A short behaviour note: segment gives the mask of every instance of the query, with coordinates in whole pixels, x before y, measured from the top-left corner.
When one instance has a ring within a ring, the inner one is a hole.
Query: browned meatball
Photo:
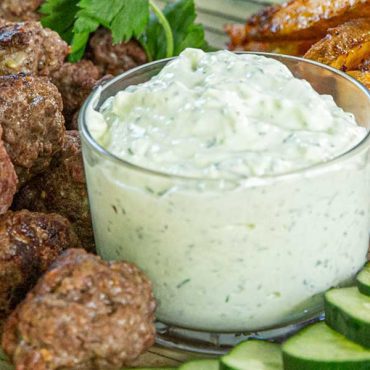
[[[78,131],[67,131],[63,148],[54,158],[48,171],[41,175],[36,177],[24,186],[16,196],[14,203],[14,209],[27,209],[40,212],[55,212],[64,216],[72,223],[85,248],[91,251],[95,249],[94,239],[90,215],[81,150],[80,137]]]
[[[0,217],[0,333],[4,320],[24,297],[28,291],[32,288],[40,276],[59,255],[69,247],[74,248],[79,247],[80,243],[69,222],[61,216],[54,214],[31,213],[27,211],[13,212],[10,211]]]
[[[90,51],[91,57],[94,63],[101,68],[102,73],[105,74],[117,75],[135,67],[143,64],[147,62],[147,57],[145,52],[138,42],[134,40],[124,43],[113,45],[112,36],[109,30],[103,29],[99,29],[90,40]]]
[[[1,0],[0,5],[0,17],[11,20],[15,21],[26,20],[36,20],[40,17],[37,10],[43,2],[43,0]]]
[[[61,69],[52,74],[52,81],[58,88],[63,98],[64,109],[63,111],[66,121],[67,128],[70,128],[74,115],[81,107],[83,103],[91,92],[93,88],[101,77],[100,69],[94,65],[91,61],[83,60],[75,64],[67,63],[64,64]]]
[[[42,172],[49,166],[52,156],[62,148],[65,130],[62,112],[62,99],[56,87],[46,78],[17,75],[10,76],[0,76],[0,125],[3,129],[2,137],[7,151],[15,167],[19,180],[19,186],[23,184],[34,175]]]
[[[14,167],[5,149],[4,144],[1,138],[2,136],[2,128],[0,125],[0,215],[6,212],[9,208],[12,203],[15,192],[16,192],[18,180],[15,171]]]
[[[68,250],[59,258],[28,295],[25,301],[20,304],[6,323],[2,343],[5,351],[13,361],[17,370],[52,370],[56,369],[93,370],[116,370],[129,363],[152,345],[155,337],[154,318],[155,303],[150,283],[140,270],[127,262],[104,262],[98,257],[87,253],[83,250]]]
[[[0,28],[0,75],[5,75],[14,74],[22,72],[42,76],[47,76],[52,72],[60,69],[69,51],[69,47],[60,37],[57,33],[48,29],[44,29],[39,22],[30,21],[30,22],[8,24]]]

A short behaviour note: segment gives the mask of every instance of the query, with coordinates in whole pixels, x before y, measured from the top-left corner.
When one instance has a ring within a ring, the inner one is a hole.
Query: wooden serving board
[[[202,357],[201,355],[187,352],[183,352],[179,351],[171,350],[155,346],[147,352],[141,356],[138,360],[133,363],[132,367],[138,368],[171,367],[178,367],[183,363],[190,360],[194,359],[198,359]]]
[[[158,347],[153,347],[147,352],[142,355],[139,359],[134,362],[130,368],[156,368],[177,367],[188,360],[201,358],[201,356],[191,353],[176,351]],[[14,370],[13,366],[12,366],[5,360],[6,359],[0,348],[0,370]]]

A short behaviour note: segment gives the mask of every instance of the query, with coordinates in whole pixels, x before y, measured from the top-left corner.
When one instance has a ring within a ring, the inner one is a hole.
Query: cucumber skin
[[[220,362],[219,369],[222,370],[234,370],[234,369],[226,364],[221,360]]]
[[[360,321],[353,317],[345,313],[340,309],[334,305],[325,301],[325,319],[326,323],[329,327],[345,336],[346,338],[367,348],[370,348],[370,325]],[[370,369],[370,366],[366,369]]]
[[[332,363],[319,363],[314,361],[306,360],[302,361],[301,359],[288,355],[283,352],[283,356],[284,370],[370,370],[370,361],[362,362],[354,362]]]
[[[361,293],[367,296],[370,296],[370,288],[369,286],[362,283],[361,281],[357,280],[357,285],[360,292]]]

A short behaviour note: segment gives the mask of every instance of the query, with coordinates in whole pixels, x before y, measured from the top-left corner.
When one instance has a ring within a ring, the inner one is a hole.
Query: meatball
[[[41,175],[36,177],[24,186],[15,197],[14,206],[15,209],[28,209],[32,211],[43,212],[55,212],[69,219],[87,250],[94,251],[95,247],[87,193],[81,149],[80,137],[78,131],[67,131],[62,151],[55,156],[48,171]]]
[[[70,128],[74,115],[81,107],[85,100],[91,92],[93,88],[101,77],[100,70],[91,61],[83,60],[75,64],[67,63],[64,64],[61,69],[52,74],[52,81],[58,88],[63,98],[64,109],[63,111],[66,121],[67,128]]]
[[[1,0],[0,5],[0,17],[10,20],[14,21],[27,20],[36,20],[40,17],[36,10],[40,7],[44,0]]]
[[[69,247],[75,248],[81,245],[69,222],[61,216],[53,214],[32,213],[26,210],[18,212],[8,212],[0,217],[0,332],[4,320],[24,297],[29,290],[34,286],[41,274],[45,272],[51,263],[64,251]]]
[[[8,24],[0,28],[0,75],[5,75],[14,74],[22,72],[40,76],[49,76],[51,72],[60,69],[69,51],[69,46],[60,37],[57,33],[48,29],[44,29],[39,22],[29,21],[30,22]]]
[[[47,78],[26,76],[21,74],[20,75],[0,76],[0,125],[3,129],[2,140],[15,168],[21,186],[33,176],[44,171],[49,166],[52,156],[62,148],[65,130],[62,112],[62,99],[57,89]]]
[[[114,45],[110,31],[103,29],[99,29],[93,36],[90,41],[90,50],[91,58],[95,64],[101,68],[102,73],[105,74],[117,75],[135,67],[143,64],[147,62],[147,57],[144,50],[137,41],[133,40],[126,43],[121,43]]]
[[[1,139],[2,135],[2,128],[0,125],[0,215],[6,212],[9,208],[12,203],[15,192],[16,192],[18,180],[15,171],[14,167],[5,149],[4,144]]]
[[[116,370],[130,363],[153,344],[155,335],[154,320],[155,303],[150,283],[140,270],[127,262],[104,262],[97,256],[88,254],[83,250],[69,249],[57,260],[13,313],[6,323],[2,343],[5,351],[13,361],[17,370],[52,370],[56,369],[93,370]]]

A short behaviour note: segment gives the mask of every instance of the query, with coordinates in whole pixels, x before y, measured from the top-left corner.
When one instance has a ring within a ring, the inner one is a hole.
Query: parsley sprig
[[[83,58],[91,33],[95,32],[99,27],[104,27],[112,32],[113,44],[125,42],[135,37],[146,51],[149,61],[177,55],[187,47],[208,48],[205,38],[204,27],[195,23],[196,13],[194,0],[178,0],[168,4],[162,11],[152,0],[46,0],[40,10],[43,15],[41,21],[44,26],[52,29],[59,33],[63,39],[71,45],[70,61],[75,62]]]

